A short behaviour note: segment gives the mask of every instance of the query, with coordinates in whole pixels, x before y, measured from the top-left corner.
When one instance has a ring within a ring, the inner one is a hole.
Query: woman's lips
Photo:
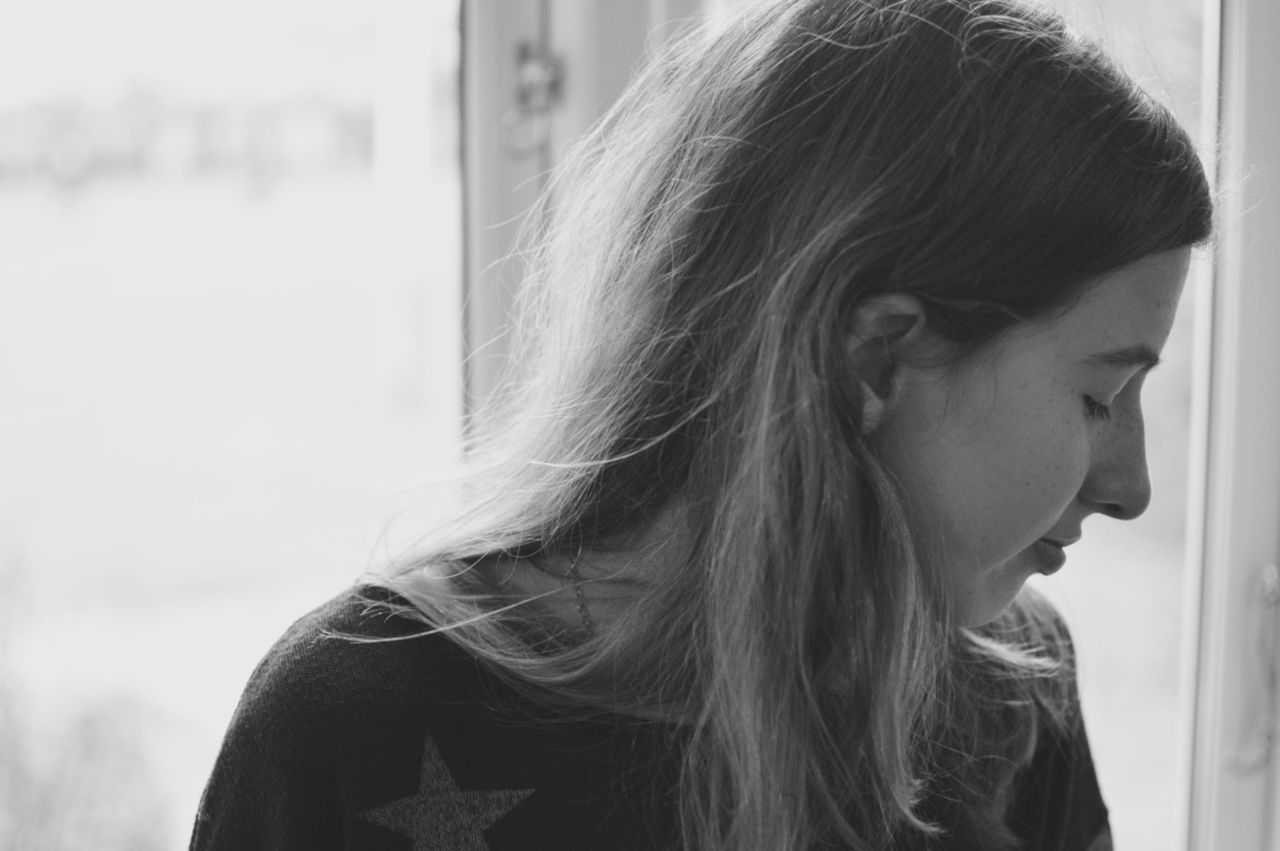
[[[1043,575],[1047,576],[1057,572],[1065,563],[1066,557],[1063,544],[1046,539],[1038,539],[1032,547],[1038,559],[1037,571]]]

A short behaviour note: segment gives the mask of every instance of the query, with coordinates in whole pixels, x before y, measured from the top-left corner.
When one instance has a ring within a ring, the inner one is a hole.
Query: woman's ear
[[[920,345],[926,333],[926,318],[923,306],[917,298],[906,293],[890,292],[870,296],[859,302],[854,311],[852,325],[846,343],[854,375],[861,385],[863,410],[861,431],[864,436],[878,429],[897,397],[901,378],[903,356]]]

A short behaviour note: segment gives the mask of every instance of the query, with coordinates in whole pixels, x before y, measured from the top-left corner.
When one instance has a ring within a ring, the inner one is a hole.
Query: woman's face
[[[1071,310],[1053,319],[1020,325],[960,363],[940,368],[903,367],[899,388],[881,432],[883,461],[904,487],[918,540],[945,568],[960,623],[973,626],[990,621],[1012,600],[1030,574],[1055,572],[1065,560],[1062,548],[1080,538],[1082,521],[1093,512],[1131,520],[1146,510],[1150,495],[1140,395],[1145,376],[1168,337],[1187,272],[1189,250],[1162,253],[1103,277]]]

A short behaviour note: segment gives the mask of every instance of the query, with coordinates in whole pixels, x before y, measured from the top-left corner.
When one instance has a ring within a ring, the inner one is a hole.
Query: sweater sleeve
[[[265,657],[250,678],[228,728],[197,812],[191,843],[191,851],[215,851],[262,848],[324,851],[343,847],[341,782],[334,763],[339,742],[324,742],[324,728],[332,726],[321,699],[338,674],[308,652],[319,639],[304,618]]]
[[[251,675],[229,725],[196,814],[190,851],[262,849],[326,851],[330,849],[410,847],[407,840],[378,820],[379,806],[418,787],[423,746],[430,735],[422,708],[431,682],[421,675],[421,652],[408,641],[355,641],[340,636],[357,634],[373,638],[403,638],[411,628],[368,616],[364,599],[347,594],[302,618],[274,645]]]

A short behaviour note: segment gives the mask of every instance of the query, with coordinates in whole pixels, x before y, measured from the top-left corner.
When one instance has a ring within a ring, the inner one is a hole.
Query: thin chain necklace
[[[594,624],[587,608],[582,588],[584,581],[578,569],[578,563],[582,552],[580,547],[570,564],[568,575],[573,582],[573,589],[577,607],[585,633],[588,638],[595,638]]]

